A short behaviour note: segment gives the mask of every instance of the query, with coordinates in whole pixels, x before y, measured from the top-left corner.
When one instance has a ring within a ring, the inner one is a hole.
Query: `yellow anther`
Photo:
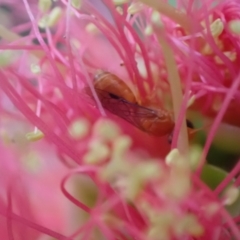
[[[192,170],[193,168],[193,170],[197,168],[202,152],[202,147],[201,149],[200,145],[194,145],[190,148],[189,155],[189,160],[191,168]]]
[[[117,159],[121,161],[121,160],[132,144],[132,140],[129,136],[125,135],[122,135],[115,139],[113,143],[113,156],[112,156],[114,160]]]
[[[221,208],[219,203],[215,202],[214,202],[207,204],[204,208],[205,216],[209,217],[207,218],[212,218],[212,216],[216,214],[219,210]]]
[[[222,20],[218,18],[218,19],[215,20],[210,26],[210,30],[213,37],[217,37],[222,34],[223,30],[224,30],[224,26]]]
[[[60,7],[56,7],[54,8],[53,8],[51,12],[47,15],[46,15],[42,18],[40,20],[38,24],[40,28],[52,27],[56,25],[61,17],[63,12],[61,8]]]
[[[161,16],[159,12],[154,10],[152,13],[151,17],[151,21],[155,26],[160,27],[162,28],[163,26],[162,19],[161,21]]]
[[[152,35],[153,33],[153,29],[151,25],[147,25],[147,26],[144,31],[145,35],[148,36]]]
[[[35,132],[30,132],[26,134],[26,136],[27,140],[32,142],[40,140],[44,137],[44,134],[39,130],[35,131],[37,132],[33,131]]]
[[[117,12],[122,15],[123,13],[123,9],[122,8],[118,6],[119,7],[116,7]]]
[[[115,139],[116,138],[120,135],[121,131],[117,124],[116,125],[113,121],[106,119],[100,119],[94,124],[93,129],[93,134],[99,137],[104,140],[110,140],[110,141]]]
[[[116,5],[121,5],[129,2],[128,1],[128,0],[113,0],[113,3]]]
[[[0,53],[0,67],[4,67],[10,65],[14,59],[15,60],[19,55],[20,57],[20,51],[5,50],[1,50]]]
[[[49,15],[48,22],[48,27],[52,27],[57,24],[62,15],[62,9],[60,7],[57,7],[53,8]]]
[[[233,186],[229,187],[224,191],[224,205],[228,205],[228,206],[233,204],[234,203],[235,203],[239,196],[239,192],[240,193],[238,188]]]
[[[69,129],[70,135],[71,133],[72,138],[76,139],[80,139],[86,137],[88,134],[90,130],[90,124],[88,120],[84,118],[80,119],[75,120],[70,126]]]
[[[137,3],[133,3],[129,6],[128,11],[129,14],[134,14],[140,12],[144,7],[144,5],[142,3],[136,2]]]
[[[99,29],[97,28],[95,24],[91,23],[90,23],[86,25],[85,30],[89,33],[90,33],[94,34],[99,33]]]
[[[196,96],[194,95],[192,95],[188,100],[187,106],[188,108],[193,105],[196,99]]]
[[[71,0],[71,4],[74,8],[79,9],[80,9],[82,4],[82,0]]]
[[[239,35],[240,33],[240,20],[238,19],[234,20],[229,21],[228,26],[228,27],[232,33]]]
[[[100,163],[108,158],[110,154],[110,150],[108,146],[107,145],[100,142],[96,142],[90,146],[90,150],[84,155],[83,160],[85,163],[92,164],[96,164]]]
[[[38,7],[41,12],[44,13],[50,10],[50,9],[52,5],[52,0],[39,0],[38,3]]]
[[[181,156],[179,150],[175,148],[176,149],[171,150],[167,156],[166,157],[165,161],[167,165],[171,165],[172,163],[180,158],[181,158]]]
[[[183,217],[179,219],[179,221],[175,222],[177,223],[173,225],[174,227],[175,234],[180,237],[187,233],[188,233],[193,236],[197,237],[201,236],[204,232],[204,230],[203,226],[199,224],[197,219],[195,215],[191,214],[188,214]]]
[[[229,52],[223,52],[223,53],[229,60],[233,62],[235,61],[237,57],[237,53],[235,52],[231,52],[227,51]],[[224,64],[224,63],[220,57],[219,56],[215,56],[215,57],[214,59],[217,64]]]
[[[35,64],[31,64],[31,72],[35,74],[39,74],[41,71],[41,69],[39,65]]]
[[[24,165],[27,169],[28,170],[31,172],[37,172],[40,168],[41,162],[38,154],[36,153],[38,152],[31,151],[29,152],[28,152],[23,156],[22,160]]]

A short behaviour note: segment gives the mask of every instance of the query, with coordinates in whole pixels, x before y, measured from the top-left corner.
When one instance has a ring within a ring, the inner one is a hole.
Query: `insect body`
[[[174,125],[171,114],[167,111],[154,109],[138,105],[134,95],[130,89],[121,79],[114,75],[110,73],[106,72],[102,72],[96,75],[94,79],[94,87],[99,98],[104,108],[114,114],[124,119],[132,124],[141,130],[153,135],[158,136],[162,136],[170,133],[173,131]]]
[[[120,97],[131,103],[137,103],[136,98],[131,90],[124,81],[123,81],[115,75],[108,72],[103,71],[99,71],[95,76],[94,81],[94,88],[97,89],[103,90],[110,93]]]

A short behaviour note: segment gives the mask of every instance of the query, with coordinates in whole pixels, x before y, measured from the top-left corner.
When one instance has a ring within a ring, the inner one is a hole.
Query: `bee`
[[[97,89],[103,90],[110,93],[120,97],[131,103],[136,103],[137,101],[132,91],[125,82],[115,75],[105,71],[98,71],[94,78],[94,88]]]
[[[159,136],[163,136],[168,134],[172,132],[174,128],[174,122],[172,118],[172,114],[165,110],[149,108],[138,104],[136,98],[130,88],[119,78],[115,75],[108,72],[101,72],[95,75],[94,82],[94,87],[96,92],[103,107],[111,113],[120,117],[127,121],[139,129],[152,135]]]

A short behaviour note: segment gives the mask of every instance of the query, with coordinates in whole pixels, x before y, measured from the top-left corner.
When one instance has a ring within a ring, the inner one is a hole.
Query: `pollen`
[[[145,28],[144,32],[146,36],[149,36],[153,34],[153,29],[151,25],[149,25]]]
[[[191,214],[188,214],[186,215],[177,221],[177,223],[173,225],[175,234],[180,237],[187,233],[194,237],[200,237],[204,233],[204,229],[202,225],[198,223],[198,221],[195,215]]]
[[[128,11],[129,14],[134,14],[139,12],[143,10],[144,6],[142,3],[135,2],[137,3],[133,3],[129,6]]]
[[[196,95],[192,95],[188,100],[187,107],[188,108],[192,106],[195,102],[196,98]]]
[[[44,134],[39,130],[36,131],[27,133],[25,136],[26,136],[27,140],[32,142],[42,140],[40,139],[44,138]]]
[[[50,10],[50,9],[52,5],[52,1],[50,0],[39,0],[38,5],[39,10],[43,13],[44,13]]]
[[[56,7],[53,9],[52,10],[49,15],[48,22],[48,27],[52,27],[56,25],[60,19],[62,15],[62,9],[60,7]]]
[[[70,125],[69,129],[70,135],[71,135],[73,139],[79,139],[83,138],[87,136],[90,130],[90,124],[88,120],[84,118],[76,120]]]
[[[17,55],[16,56],[17,51],[14,52],[10,50],[4,50],[0,51],[0,67],[4,67],[9,65],[10,63],[11,65],[12,60],[16,59]]]
[[[162,21],[161,20],[161,16],[159,12],[154,10],[151,16],[151,22],[155,24],[154,25],[158,26],[159,27],[163,27]]]
[[[166,196],[167,197],[175,201],[180,201],[185,198],[186,198],[189,193],[191,189],[191,181],[190,176],[188,173],[173,171],[168,181],[165,185],[162,186],[161,192],[165,194]]]
[[[26,153],[22,160],[24,166],[28,171],[33,172],[38,172],[40,168],[41,164],[40,158],[38,154],[36,153],[38,152],[31,151]]]
[[[171,150],[167,156],[166,157],[165,161],[167,165],[171,165],[172,162],[176,161],[177,158],[178,160],[181,156],[179,151],[176,147],[175,149]]]
[[[82,0],[71,0],[71,4],[74,8],[79,9],[80,9],[80,8],[82,4]]]
[[[195,169],[198,167],[198,163],[199,163],[202,152],[202,147],[201,149],[200,145],[194,145],[192,146],[191,147],[189,153],[189,160],[191,168],[192,169],[194,170]]]
[[[237,187],[231,186],[232,187],[228,187],[224,192],[224,200],[223,204],[228,206],[233,204],[234,203],[235,203],[239,196],[239,189]]]
[[[142,58],[139,58],[137,61],[137,66],[140,74],[143,78],[147,78],[147,74],[148,76],[147,71],[147,70],[144,62]]]
[[[85,163],[92,164],[96,164],[100,163],[108,158],[110,154],[110,150],[108,146],[105,144],[99,141],[92,144],[89,146],[90,150],[84,155],[83,160]]]
[[[41,73],[41,69],[39,65],[35,64],[31,64],[31,72],[35,74],[37,74]]]
[[[114,140],[113,145],[113,159],[121,159],[129,149],[132,144],[132,140],[129,136],[125,135],[123,135],[118,137]]]
[[[228,26],[229,30],[233,33],[239,35],[240,33],[240,20],[231,20],[230,22],[229,20]]]
[[[229,52],[223,52],[223,53],[230,61],[234,62],[237,58],[237,53],[235,52],[231,52],[227,51]],[[214,59],[217,64],[224,64],[224,63],[220,57],[219,56],[215,56]]]
[[[174,225],[175,223],[175,218],[174,214],[170,211],[161,212],[158,214],[157,215],[155,211],[151,211],[150,222],[151,220],[151,226],[147,234],[150,239],[158,239],[165,240],[170,239],[170,227]]]
[[[121,131],[117,124],[116,125],[113,121],[106,119],[100,119],[94,124],[93,129],[93,134],[99,137],[104,140],[109,141],[113,140],[120,135]]]
[[[62,9],[60,7],[57,7],[53,8],[51,12],[47,15],[44,16],[40,19],[38,24],[40,28],[52,27],[56,25],[60,19],[62,15]]]
[[[178,150],[175,149],[171,151],[171,152],[166,158],[166,164],[169,165],[170,169],[170,173],[168,182],[167,182],[161,187],[161,191],[165,193],[165,195],[171,198],[176,200],[180,200],[184,198],[188,194],[191,189],[190,170],[189,161],[181,156],[180,155]]]
[[[157,179],[162,175],[161,173],[162,171],[161,170],[156,163],[152,162],[153,163],[147,162],[149,163],[144,163],[135,167],[134,171],[129,173],[128,178],[128,180],[126,186],[125,197],[129,200],[134,201],[137,196],[142,189],[143,189],[146,184],[152,180]]]
[[[119,5],[123,4],[128,3],[128,0],[113,0],[113,2],[115,5]]]
[[[224,26],[222,20],[218,18],[218,19],[215,20],[210,26],[210,30],[213,37],[217,37],[222,34],[223,30],[224,30]]]
[[[123,9],[122,8],[118,6],[119,7],[116,7],[117,12],[121,15],[123,14]]]
[[[147,239],[152,239],[156,240],[154,239],[161,240],[170,240],[170,235],[168,231],[169,230],[165,228],[160,226],[154,226],[150,228],[147,233]]]
[[[219,211],[220,207],[219,203],[215,202],[213,202],[208,204],[204,207],[205,215],[206,216],[209,218],[212,218],[213,214],[214,215]]]
[[[85,28],[88,33],[96,34],[99,33],[99,29],[97,28],[95,24],[91,23],[87,24]]]

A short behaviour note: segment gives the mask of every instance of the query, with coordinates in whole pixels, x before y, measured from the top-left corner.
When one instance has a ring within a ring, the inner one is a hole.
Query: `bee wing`
[[[141,119],[151,119],[159,117],[155,110],[154,110],[140,106],[137,104],[129,102],[126,100],[116,95],[103,90],[97,89],[95,89],[103,107],[104,108],[113,114],[122,118],[130,123],[140,129],[142,129],[141,124]]]

